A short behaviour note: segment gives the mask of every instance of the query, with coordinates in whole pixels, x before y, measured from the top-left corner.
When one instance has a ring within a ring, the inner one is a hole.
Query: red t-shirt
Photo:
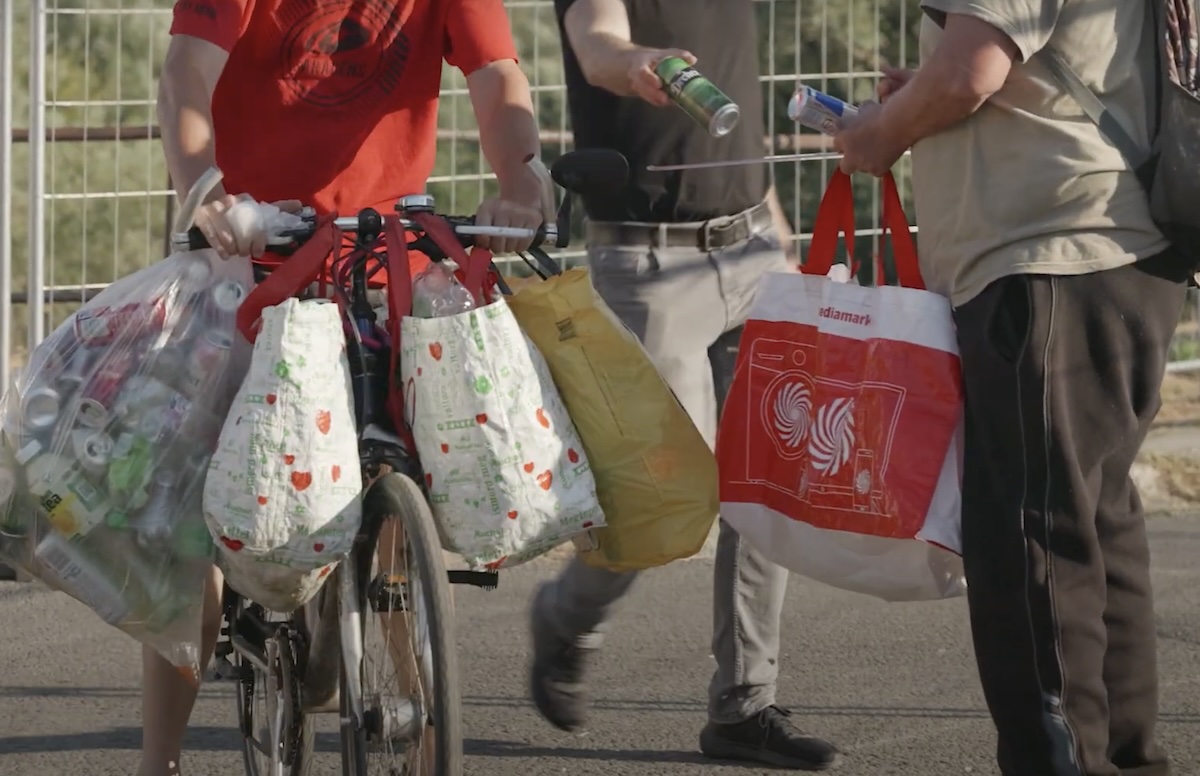
[[[262,202],[297,199],[323,213],[353,214],[367,206],[388,214],[399,196],[422,192],[435,163],[438,100],[443,59],[468,75],[491,62],[517,58],[507,14],[500,0],[177,0],[170,32],[202,38],[228,51],[231,56],[216,88],[212,104],[216,141],[216,160],[224,175],[225,190],[232,194],[247,193]]]

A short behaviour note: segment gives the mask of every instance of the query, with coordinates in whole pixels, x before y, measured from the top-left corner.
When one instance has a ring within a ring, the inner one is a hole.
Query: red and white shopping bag
[[[911,235],[892,176],[884,178],[884,230],[891,235],[899,286],[866,287],[829,278],[840,232],[852,253],[854,209],[850,178],[839,172],[833,176],[819,209],[808,259],[800,273],[771,273],[762,278],[740,345],[735,376],[723,410],[717,443],[722,517],[767,558],[795,572],[836,587],[893,601],[941,599],[965,593],[961,559],[961,495],[962,387],[954,324],[948,299],[924,290]]]

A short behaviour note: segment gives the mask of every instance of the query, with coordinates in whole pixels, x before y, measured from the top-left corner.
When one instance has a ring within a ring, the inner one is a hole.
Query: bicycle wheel
[[[449,583],[434,519],[420,487],[408,477],[393,473],[381,477],[364,496],[365,541],[358,551],[363,637],[361,672],[366,729],[353,734],[343,725],[343,755],[354,762],[355,771],[345,770],[358,776],[461,776],[463,765],[460,687]],[[349,717],[347,693],[342,692],[343,720]]]
[[[247,776],[309,776],[312,769],[315,730],[312,719],[302,711],[300,700],[300,674],[304,659],[301,640],[285,631],[282,635],[260,640],[248,635],[247,640],[265,655],[274,654],[277,658],[267,664],[273,664],[274,681],[260,668],[235,649],[232,653],[233,663],[238,668],[237,695],[239,727],[242,733],[243,760]],[[256,615],[273,627],[285,621],[280,617],[271,621],[263,609],[242,599],[234,611],[238,619],[248,609],[253,608]],[[282,769],[272,773],[270,752],[275,740],[272,729],[272,720],[278,719],[281,727],[278,742]],[[269,653],[266,644],[268,640],[275,642]]]

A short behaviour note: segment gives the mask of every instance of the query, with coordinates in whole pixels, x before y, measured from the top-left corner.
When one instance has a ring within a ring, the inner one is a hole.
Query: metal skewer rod
[[[646,165],[646,171],[674,171],[750,165],[787,161],[802,161],[837,160],[842,158],[842,153],[829,151],[831,152],[815,152],[775,155],[746,159],[671,165]]]

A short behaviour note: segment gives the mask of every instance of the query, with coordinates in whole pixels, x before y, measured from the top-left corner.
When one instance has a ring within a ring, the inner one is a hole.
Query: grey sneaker
[[[545,719],[557,728],[569,732],[579,729],[586,722],[588,700],[583,682],[587,656],[592,650],[558,636],[546,621],[538,602],[542,595],[535,597],[531,620],[533,655],[530,678],[531,697],[536,708]]]
[[[781,768],[811,771],[829,770],[839,765],[840,755],[834,746],[817,737],[803,734],[794,728],[789,720],[790,713],[781,707],[771,706],[751,718],[735,724],[708,724],[700,734],[700,749],[709,758],[766,763]]]

